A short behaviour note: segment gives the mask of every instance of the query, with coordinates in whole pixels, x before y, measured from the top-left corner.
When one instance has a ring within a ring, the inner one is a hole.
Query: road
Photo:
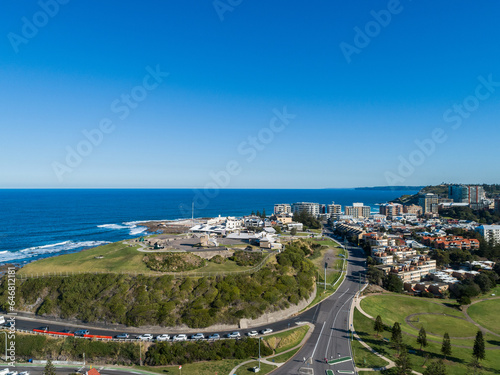
[[[299,352],[289,361],[272,374],[325,374],[327,369],[331,369],[335,374],[339,370],[354,374],[355,372],[354,364],[352,360],[333,365],[326,364],[325,358],[333,360],[345,357],[352,357],[350,343],[348,322],[349,318],[349,311],[352,299],[361,287],[360,274],[364,274],[365,266],[365,258],[362,248],[347,245],[349,255],[346,278],[337,291],[315,308],[315,315],[312,322],[315,326],[312,335]]]

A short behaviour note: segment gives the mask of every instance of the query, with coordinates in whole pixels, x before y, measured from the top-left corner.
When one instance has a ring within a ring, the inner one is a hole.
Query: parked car
[[[235,332],[228,333],[227,336],[229,338],[240,338],[241,336],[239,332],[235,331]]]
[[[262,334],[268,334],[273,332],[273,330],[269,328],[266,328],[262,330],[259,332]]]
[[[209,340],[216,340],[220,339],[220,335],[216,333],[214,334],[212,334],[209,336],[208,337]]]
[[[202,333],[198,333],[193,335],[189,338],[191,339],[194,340],[198,340],[206,338],[205,337]]]
[[[127,339],[129,338],[129,334],[125,333],[122,333],[117,335],[116,334],[115,338],[120,339]]]
[[[146,341],[151,340],[153,339],[153,335],[151,334],[144,334],[137,336],[137,339]]]
[[[77,336],[81,336],[88,335],[89,333],[89,331],[87,330],[78,330],[74,332],[74,335]]]
[[[167,334],[160,334],[162,335],[158,335],[156,338],[157,341],[166,341],[170,340],[170,336]]]
[[[11,371],[13,372],[10,372],[6,375],[18,375],[18,372],[16,371]]]
[[[187,336],[184,334],[177,334],[179,335],[174,335],[172,339],[172,341],[183,341],[187,340]]]
[[[254,330],[252,331],[247,332],[247,336],[252,337],[254,337],[258,335],[258,332]]]

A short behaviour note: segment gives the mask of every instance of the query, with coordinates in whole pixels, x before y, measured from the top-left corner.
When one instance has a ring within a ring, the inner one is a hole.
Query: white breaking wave
[[[127,229],[130,227],[126,226],[117,224],[105,224],[101,225],[96,226],[100,228],[113,229],[118,229],[116,230],[123,229]]]
[[[62,252],[80,248],[85,248],[94,247],[110,243],[111,242],[105,241],[86,241],[78,242],[66,241],[64,242],[40,246],[27,248],[20,251],[13,252],[7,251],[0,252],[0,263],[12,262],[13,261],[41,256],[46,254],[50,254]]]
[[[129,230],[129,235],[134,236],[135,236],[146,231],[147,231],[147,227],[141,226],[137,224],[151,221],[149,220],[145,220],[143,221],[139,221],[125,222],[121,224],[108,224],[98,225],[99,228],[102,228],[116,230]]]

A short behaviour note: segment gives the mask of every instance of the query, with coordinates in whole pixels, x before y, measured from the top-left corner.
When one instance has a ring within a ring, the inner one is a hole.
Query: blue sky
[[[218,187],[241,188],[312,188],[387,185],[422,185],[444,182],[499,182],[498,134],[500,87],[500,55],[499,3],[492,1],[372,1],[368,2],[227,0],[207,1],[150,1],[135,5],[117,1],[45,0],[38,2],[5,1],[0,16],[0,104],[0,187],[199,187],[215,183]],[[116,110],[133,91],[139,99],[129,101],[127,113]],[[92,145],[82,132],[101,132]],[[106,134],[98,130],[101,122],[109,120]],[[274,117],[285,110],[285,124]],[[150,72],[154,71],[162,72],[156,82]],[[456,104],[469,108],[457,113]],[[342,48],[357,51],[346,56]],[[418,148],[418,141],[429,148]]]

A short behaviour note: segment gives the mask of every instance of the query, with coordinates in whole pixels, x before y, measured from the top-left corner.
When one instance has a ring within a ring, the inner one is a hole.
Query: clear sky
[[[312,188],[387,185],[423,185],[443,182],[499,183],[500,65],[500,4],[494,0],[460,1],[401,0],[377,1],[162,0],[137,2],[80,0],[46,0],[27,2],[9,0],[2,2],[0,42],[0,187],[202,187],[212,183],[224,188]]]

